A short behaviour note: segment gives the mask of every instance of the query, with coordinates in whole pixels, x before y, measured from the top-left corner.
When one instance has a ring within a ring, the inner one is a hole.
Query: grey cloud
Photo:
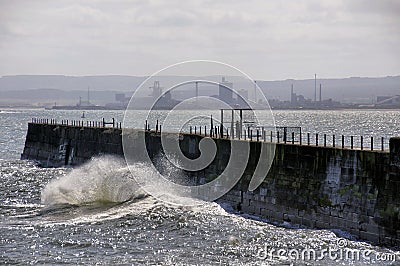
[[[183,60],[202,58],[227,61],[262,76],[267,72],[272,76],[262,78],[288,78],[289,73],[296,73],[301,78],[326,66],[328,61],[332,76],[361,75],[376,72],[376,74],[398,74],[400,67],[399,53],[400,41],[398,26],[399,16],[394,16],[400,5],[393,1],[363,1],[330,0],[268,1],[257,0],[245,1],[222,0],[218,1],[174,1],[127,1],[123,0],[111,1],[104,0],[84,1],[61,0],[57,1],[0,1],[0,63],[0,74],[29,74],[42,73],[81,74],[102,74],[113,73],[146,75],[160,67]],[[376,67],[362,65],[366,54],[373,54],[376,61]],[[345,71],[343,64],[349,67]],[[385,58],[386,62],[378,59]]]

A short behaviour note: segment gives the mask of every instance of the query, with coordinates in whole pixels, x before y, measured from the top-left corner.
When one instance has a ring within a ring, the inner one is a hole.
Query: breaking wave
[[[128,201],[132,199],[144,197],[145,193],[139,188],[135,181],[131,176],[130,172],[123,159],[110,156],[104,156],[100,157],[96,157],[87,163],[77,168],[72,169],[68,174],[53,180],[45,186],[41,193],[41,200],[42,204],[49,205],[68,204],[73,205],[119,203]],[[145,173],[145,168],[138,167],[138,171]]]

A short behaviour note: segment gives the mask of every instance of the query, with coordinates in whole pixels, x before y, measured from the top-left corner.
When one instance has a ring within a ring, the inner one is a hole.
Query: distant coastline
[[[56,108],[49,108],[34,106],[10,106],[0,105],[0,112],[6,110],[16,110],[20,109],[33,110],[46,110],[50,111],[55,110],[53,111],[60,110],[76,110],[80,111],[99,110],[124,110],[127,108],[120,108],[116,107],[112,108],[103,106],[90,107],[86,107],[64,106],[60,106]],[[338,107],[332,108],[334,107],[320,108],[271,108],[272,111],[277,110],[282,111],[286,110],[291,111],[325,111],[356,110],[366,110],[377,111],[382,110],[380,111],[393,110],[400,110],[400,107],[362,107],[350,106],[348,107]],[[165,108],[152,109],[155,110],[171,110],[169,109]],[[132,109],[135,110],[147,110],[149,109],[143,108]],[[187,110],[193,110],[192,108]],[[183,108],[179,110],[184,110]]]

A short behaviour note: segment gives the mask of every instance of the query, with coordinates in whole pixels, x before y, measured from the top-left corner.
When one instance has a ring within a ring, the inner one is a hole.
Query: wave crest
[[[119,203],[127,201],[134,198],[143,197],[144,193],[140,189],[130,174],[129,170],[123,159],[110,156],[103,156],[101,157],[96,157],[87,163],[79,167],[74,169],[66,175],[56,179],[47,184],[41,193],[41,200],[43,204],[48,205],[66,204],[77,205],[96,203]]]

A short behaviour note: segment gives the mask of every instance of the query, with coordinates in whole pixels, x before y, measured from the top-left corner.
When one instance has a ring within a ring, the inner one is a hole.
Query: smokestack
[[[314,101],[315,103],[317,100],[317,93],[316,80],[316,73],[315,75],[315,88]]]
[[[322,99],[322,86],[320,82],[319,93],[319,100],[321,103]]]

